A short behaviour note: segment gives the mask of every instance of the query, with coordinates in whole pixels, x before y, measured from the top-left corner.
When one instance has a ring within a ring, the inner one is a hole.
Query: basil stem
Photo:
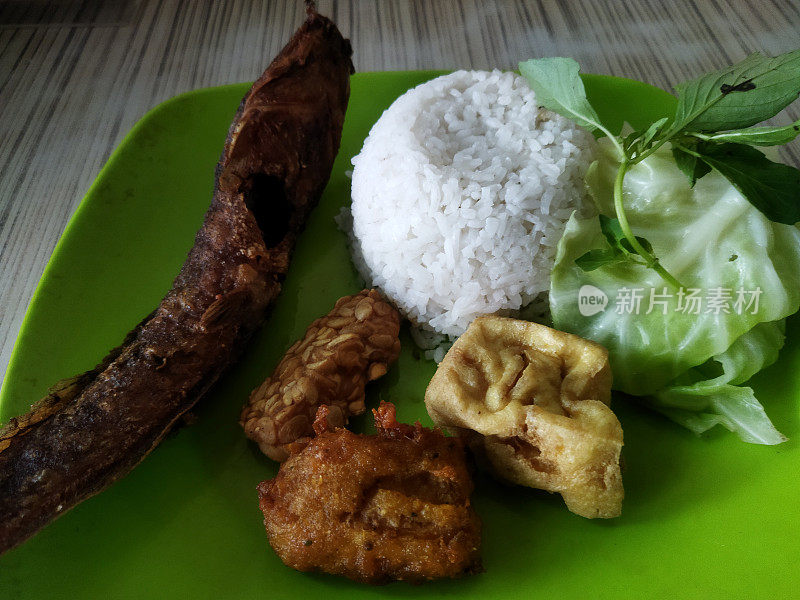
[[[613,193],[616,216],[620,224],[621,230],[633,249],[645,260],[647,267],[651,268],[655,271],[670,285],[677,290],[683,287],[674,276],[671,275],[660,263],[657,258],[643,247],[633,233],[628,222],[624,208],[623,197],[623,188],[624,178],[631,164],[628,158],[623,156],[615,181]]]

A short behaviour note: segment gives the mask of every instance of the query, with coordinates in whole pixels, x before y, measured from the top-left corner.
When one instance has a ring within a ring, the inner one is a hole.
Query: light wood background
[[[66,223],[115,146],[144,112],[172,96],[196,88],[251,80],[257,77],[303,20],[303,3],[295,0],[0,0],[0,381],[4,375],[21,322],[39,278]],[[333,18],[353,44],[355,69],[362,71],[444,68],[509,69],[528,57],[560,55],[576,57],[585,71],[636,78],[667,89],[677,82],[742,59],[754,50],[773,55],[800,47],[800,3],[783,0],[533,0],[318,0],[319,12]],[[800,165],[798,145],[784,153],[784,159]],[[799,118],[796,107],[777,122]]]

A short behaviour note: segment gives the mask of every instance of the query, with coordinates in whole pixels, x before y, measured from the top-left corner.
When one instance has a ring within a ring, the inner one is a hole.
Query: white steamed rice
[[[354,260],[365,282],[380,289],[417,327],[452,337],[460,335],[477,315],[499,312],[511,314],[547,292],[558,241],[573,210],[585,210],[583,176],[591,160],[592,136],[569,121],[537,106],[535,95],[522,76],[503,72],[459,71],[419,85],[396,100],[373,127],[353,165],[351,215],[344,215],[339,224],[350,233]]]

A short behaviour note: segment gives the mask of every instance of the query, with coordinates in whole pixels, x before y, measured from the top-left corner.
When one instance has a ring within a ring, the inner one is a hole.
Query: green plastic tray
[[[401,582],[376,589],[331,576],[302,574],[285,567],[268,546],[257,501],[255,484],[276,474],[276,466],[246,440],[237,422],[240,406],[311,320],[328,311],[338,297],[360,289],[342,235],[332,219],[349,200],[348,164],[379,115],[402,91],[439,73],[399,72],[355,74],[340,154],[324,196],[299,243],[285,287],[269,322],[246,350],[245,357],[195,409],[196,422],[170,435],[132,474],[54,522],[22,546],[0,557],[0,598],[363,598],[372,597],[545,598],[628,598],[793,597],[798,587],[797,552],[800,547],[800,503],[797,395],[800,388],[797,320],[789,320],[789,342],[779,361],[752,382],[777,427],[791,438],[775,448],[746,445],[723,431],[701,438],[619,399],[615,405],[625,431],[623,516],[613,521],[589,521],[567,512],[559,496],[502,485],[479,475],[474,502],[484,524],[483,556],[486,573],[464,579],[413,586]],[[25,318],[0,397],[0,422],[27,410],[55,381],[90,368],[160,301],[185,258],[211,198],[214,168],[230,121],[248,84],[185,93],[153,109],[133,128],[99,175],[70,222],[49,263]],[[584,79],[593,104],[611,127],[620,128],[623,116],[636,127],[668,113],[675,100],[664,92],[641,83],[611,77],[588,76]],[[418,357],[406,335],[399,363],[368,392],[369,407],[384,399],[396,402],[400,419],[429,423],[422,396],[436,365]]]

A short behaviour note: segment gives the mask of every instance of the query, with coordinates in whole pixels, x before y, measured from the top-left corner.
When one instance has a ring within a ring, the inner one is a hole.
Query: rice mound
[[[340,217],[340,225],[350,234],[354,263],[367,283],[379,289],[418,327],[454,338],[462,333],[477,315],[492,313],[512,314],[547,292],[557,244],[573,210],[587,211],[583,178],[591,160],[594,138],[568,120],[537,106],[535,95],[522,76],[496,71],[460,71],[423,83],[397,99],[373,127],[360,153],[353,160],[351,215]],[[428,336],[429,347],[437,342]]]

